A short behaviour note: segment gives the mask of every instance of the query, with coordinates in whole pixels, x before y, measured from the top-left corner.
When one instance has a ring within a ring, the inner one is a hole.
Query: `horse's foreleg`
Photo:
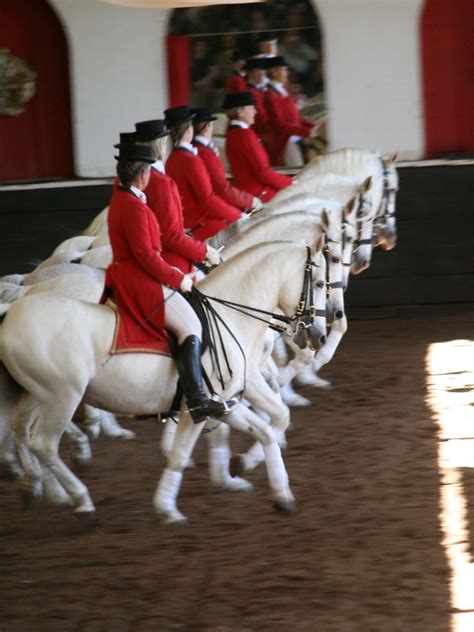
[[[263,378],[259,372],[253,369],[247,380],[245,395],[252,405],[264,411],[270,418],[269,422],[274,431],[277,442],[279,445],[286,444],[285,435],[285,431],[289,425],[290,413],[288,406],[283,402],[279,394],[275,393]],[[236,475],[241,474],[246,471],[252,470],[265,459],[265,456],[262,444],[258,441],[244,454],[237,455],[231,459],[231,474]]]
[[[180,419],[171,451],[167,459],[167,465],[163,472],[154,494],[153,503],[156,512],[161,515],[166,523],[181,523],[186,521],[186,517],[178,510],[176,501],[180,489],[182,478],[182,473],[191,455],[196,442],[206,423],[194,424],[188,410],[182,407],[180,414]]]
[[[225,421],[230,425],[239,430],[253,435],[261,442],[264,454],[270,488],[273,492],[274,507],[278,510],[288,513],[292,511],[294,504],[294,498],[289,486],[289,479],[273,429],[250,410],[241,405],[233,406],[233,408]]]
[[[345,315],[343,318],[334,320],[331,327],[331,330],[328,336],[325,344],[317,353],[313,362],[313,369],[317,372],[332,359],[343,337],[347,330],[347,319]]]
[[[230,451],[228,440],[230,429],[227,424],[221,423],[216,426],[216,421],[210,421],[213,425],[213,429],[206,434],[208,446],[209,471],[211,482],[218,487],[230,491],[250,491],[253,487],[249,482],[237,476],[233,478],[229,473]]]

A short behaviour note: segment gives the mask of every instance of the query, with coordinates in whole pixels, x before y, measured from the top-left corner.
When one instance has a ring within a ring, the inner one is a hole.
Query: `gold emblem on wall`
[[[15,116],[20,114],[25,111],[26,105],[35,93],[37,73],[22,59],[14,55],[6,48],[0,46],[0,116]]]

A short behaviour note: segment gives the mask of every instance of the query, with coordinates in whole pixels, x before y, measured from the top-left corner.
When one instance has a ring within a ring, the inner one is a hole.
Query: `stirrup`
[[[231,405],[224,401],[217,401],[209,398],[205,404],[201,403],[195,406],[187,406],[194,423],[200,423],[210,417],[217,419],[221,419],[229,414]]]

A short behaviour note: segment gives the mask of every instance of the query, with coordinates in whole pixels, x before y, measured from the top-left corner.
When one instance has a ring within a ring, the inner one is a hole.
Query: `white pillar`
[[[332,149],[343,147],[379,148],[382,152],[387,153],[397,148],[401,150],[401,157],[406,159],[422,157],[424,144],[423,135],[419,25],[423,0],[312,0],[320,19],[324,48],[325,82],[329,113],[329,138]]]

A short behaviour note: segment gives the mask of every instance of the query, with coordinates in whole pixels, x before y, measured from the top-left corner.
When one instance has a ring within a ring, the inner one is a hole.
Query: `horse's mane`
[[[229,251],[237,249],[238,250],[242,243],[249,239],[258,238],[260,232],[264,233],[273,222],[278,224],[278,228],[282,235],[285,235],[286,226],[290,230],[294,227],[299,220],[303,220],[306,224],[312,219],[317,219],[321,218],[321,213],[312,213],[309,211],[296,211],[286,214],[270,215],[255,223],[247,230],[237,235],[226,243],[223,252],[225,256],[226,260],[237,255],[228,254]],[[275,243],[272,237],[272,243]],[[262,234],[263,239],[265,234]],[[264,241],[259,242],[264,244]],[[254,246],[249,246],[249,249]],[[295,239],[291,237],[288,239]]]
[[[354,195],[356,186],[360,181],[360,179],[347,175],[342,175],[339,173],[325,172],[319,174],[311,173],[312,177],[308,177],[297,183],[290,188],[284,189],[279,192],[269,206],[273,208],[286,203],[290,204],[292,200],[300,198],[304,200],[304,196],[312,195],[322,198],[335,198],[340,201]]]
[[[301,171],[298,176],[298,180],[302,181],[307,178],[315,175],[329,172],[338,173],[342,175],[353,176],[360,174],[364,176],[367,160],[372,158],[380,161],[380,157],[375,154],[370,150],[353,148],[343,148],[315,158],[308,163]]]
[[[108,205],[96,216],[88,227],[83,231],[82,235],[91,236],[95,236],[105,234],[108,232],[107,217],[108,219]]]
[[[289,250],[303,247],[300,243],[292,241],[278,240],[274,240],[270,242],[263,242],[252,246],[235,255],[228,260],[221,264],[203,279],[197,283],[198,288],[206,293],[207,291],[211,290],[211,292],[217,291],[221,286],[223,289],[235,286],[235,277],[236,271],[241,265],[244,260],[246,269],[254,269],[257,260],[267,256],[274,255],[276,250],[280,247],[284,246]]]

